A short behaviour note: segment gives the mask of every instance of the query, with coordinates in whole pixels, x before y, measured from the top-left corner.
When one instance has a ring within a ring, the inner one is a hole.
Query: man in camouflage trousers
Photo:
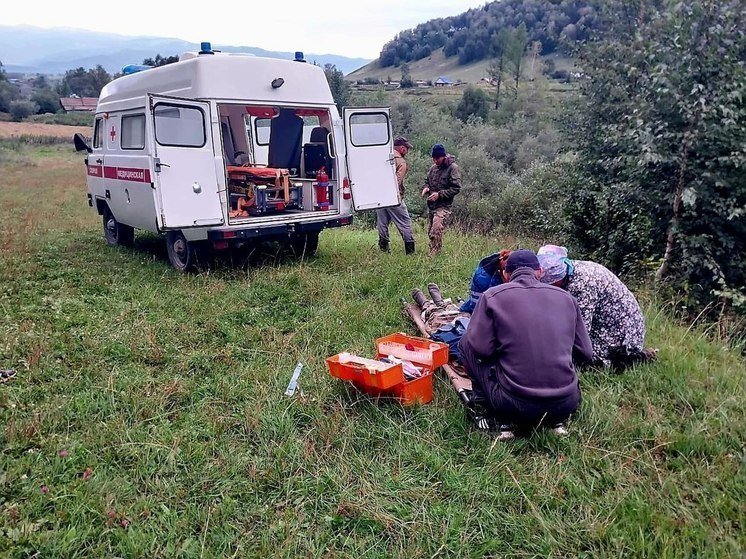
[[[462,184],[460,167],[455,163],[455,157],[446,153],[445,147],[441,144],[434,144],[431,154],[434,163],[428,172],[422,192],[422,196],[426,197],[429,211],[428,220],[428,234],[430,245],[429,255],[433,256],[439,253],[442,248],[442,238],[444,230],[451,220],[453,199],[459,193]]]

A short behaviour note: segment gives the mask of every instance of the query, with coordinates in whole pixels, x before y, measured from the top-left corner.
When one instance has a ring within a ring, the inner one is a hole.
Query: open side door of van
[[[209,103],[205,102],[149,94],[149,128],[154,155],[153,168],[160,209],[158,217],[160,228],[176,229],[224,224],[223,209],[220,201],[214,156]]]
[[[401,203],[396,177],[392,145],[393,141],[388,108],[343,108],[345,132],[347,167],[354,209],[365,210],[395,206]]]

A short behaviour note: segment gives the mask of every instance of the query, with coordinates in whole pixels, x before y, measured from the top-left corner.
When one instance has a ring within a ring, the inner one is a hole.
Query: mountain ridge
[[[176,38],[145,36],[130,36],[65,27],[44,28],[28,25],[0,26],[0,59],[6,72],[57,74],[80,67],[91,68],[99,64],[112,73],[120,71],[126,64],[141,63],[143,59],[160,54],[164,56],[178,55],[185,51],[199,50],[199,44]],[[328,53],[305,53],[306,60],[323,65],[329,62],[346,74],[367,64],[372,59],[349,57]],[[227,52],[244,52],[272,58],[292,59],[295,52],[272,51],[256,47],[225,45],[213,42],[213,48]],[[60,51],[60,45],[76,45]]]

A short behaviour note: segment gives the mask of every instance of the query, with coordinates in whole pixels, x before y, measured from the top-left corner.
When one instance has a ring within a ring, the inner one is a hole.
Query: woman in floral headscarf
[[[635,297],[616,275],[602,265],[589,261],[569,260],[566,248],[554,245],[544,245],[537,253],[542,270],[541,282],[561,287],[574,296],[578,303],[583,320],[592,342],[594,362],[608,367],[623,368],[639,362],[653,360],[657,350],[643,349],[645,330],[644,316]]]

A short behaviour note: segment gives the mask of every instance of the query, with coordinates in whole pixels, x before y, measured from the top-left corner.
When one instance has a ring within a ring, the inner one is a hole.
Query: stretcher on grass
[[[442,369],[464,405],[469,405],[472,386],[471,380],[458,374],[451,362],[442,365]],[[415,324],[423,336],[429,338],[431,334],[421,316],[421,309],[415,304],[403,302],[405,311]]]

